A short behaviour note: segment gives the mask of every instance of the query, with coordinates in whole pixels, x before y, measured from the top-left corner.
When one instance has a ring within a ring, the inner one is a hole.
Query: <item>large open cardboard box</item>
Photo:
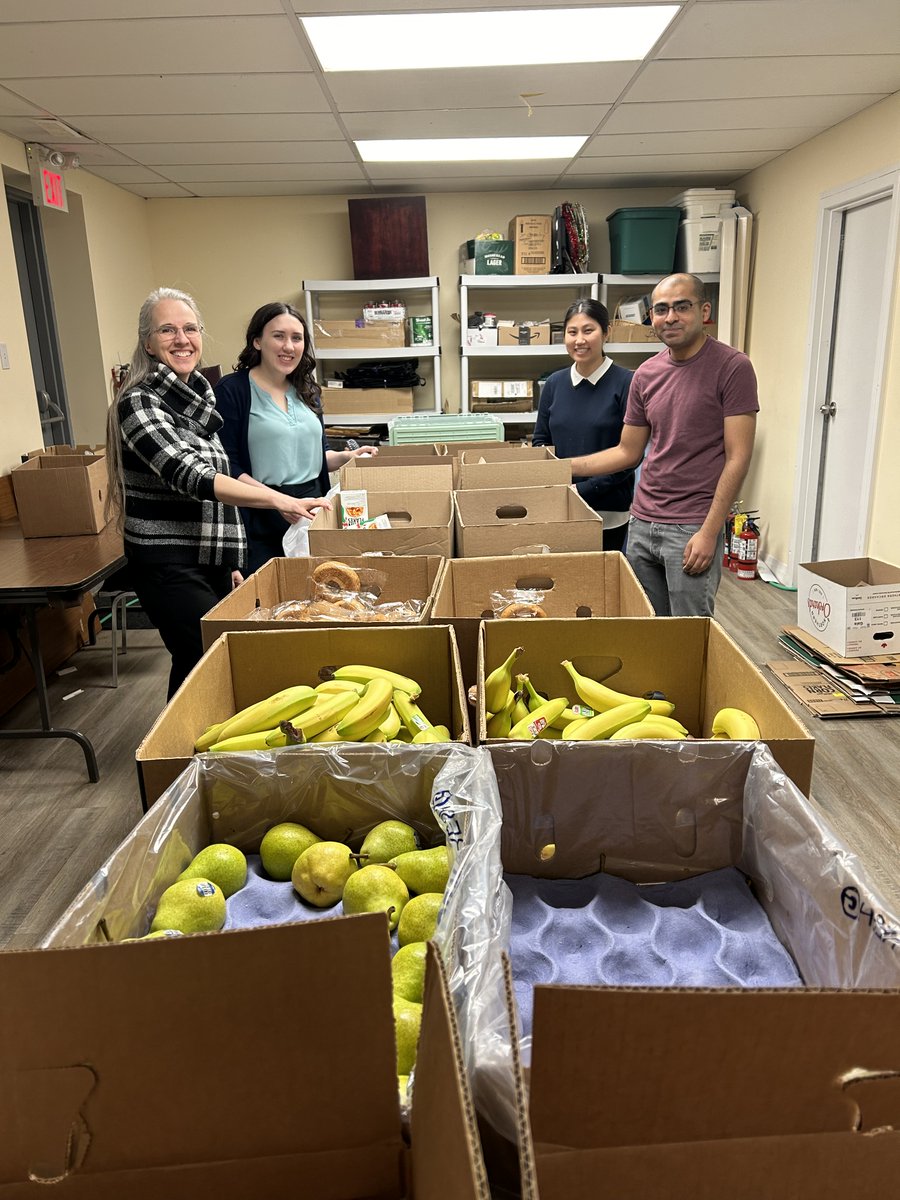
[[[368,488],[368,512],[370,518],[386,514],[391,522],[391,529],[341,529],[338,506],[330,510],[319,509],[308,529],[310,555],[341,559],[346,555],[361,555],[369,553],[452,556],[454,541],[453,509],[450,491],[376,491]]]
[[[602,1194],[622,1200],[713,1200],[726,1194],[741,1200],[858,1196],[873,1200],[893,1194],[900,1165],[900,1135],[897,1131],[898,1079],[890,1044],[900,1016],[900,963],[896,951],[898,922],[869,882],[864,864],[833,836],[815,805],[785,778],[764,746],[711,743],[695,757],[682,742],[631,747],[606,759],[600,773],[585,744],[497,744],[491,748],[502,804],[502,871],[573,880],[603,870],[641,884],[735,866],[747,876],[779,940],[790,950],[807,988],[794,990],[536,986],[531,1041],[519,1043],[510,978],[505,1008],[511,1056],[505,1065],[495,1051],[502,1034],[484,1021],[486,997],[475,993],[459,1012],[465,1040],[476,1039],[473,1085],[479,1108],[519,1141],[523,1196],[543,1200],[585,1200]],[[501,931],[473,927],[468,951],[491,940],[498,955]],[[502,911],[483,896],[479,912]],[[485,1154],[497,1154],[489,1138]],[[488,964],[471,963],[473,974]]]
[[[429,830],[437,845],[441,828],[428,807],[441,768],[459,747],[414,748],[421,770],[392,769],[393,755],[371,756],[372,747],[355,747],[345,760],[320,746],[316,755],[293,755],[293,789],[272,769],[254,770],[254,755],[241,756],[241,770],[202,772],[195,762],[130,834],[58,922],[40,950],[2,955],[0,1070],[0,1196],[29,1197],[47,1183],[78,1200],[191,1200],[202,1195],[237,1200],[305,1195],[321,1200],[485,1200],[488,1196],[454,1013],[441,956],[429,946],[422,1030],[408,1129],[404,1127],[398,1098],[388,926],[382,913],[334,918],[135,944],[95,944],[142,932],[161,892],[201,847],[223,837],[254,853],[265,828],[282,819],[317,820],[324,832],[344,833],[347,821],[369,827],[390,813]]]
[[[519,589],[533,589],[541,594],[540,604],[549,618],[594,617],[653,617],[654,610],[626,558],[618,552],[509,556],[447,560],[436,588],[431,618],[434,623],[450,623],[456,634],[464,682],[467,689],[477,682],[478,631],[481,621],[494,619],[490,593]]]
[[[453,738],[467,744],[471,740],[455,636],[450,626],[415,626],[226,632],[209,649],[161,713],[136,751],[138,778],[145,807],[154,802],[190,762],[197,738],[207,727],[284,688],[302,683],[316,684],[321,667],[358,663],[387,668],[418,680],[422,686],[421,707],[433,724],[446,724]]]
[[[550,552],[602,551],[602,520],[582,499],[572,487],[559,484],[542,487],[512,487],[458,491],[454,492],[457,557],[464,558],[528,553],[532,547],[547,547]]]
[[[379,456],[366,460],[353,460],[340,470],[341,489],[361,489],[384,492],[415,492],[434,491],[445,493],[452,491],[455,466],[454,460],[443,456],[436,456],[423,462],[412,462],[408,459],[397,462],[388,459],[379,464]]]
[[[559,484],[570,485],[573,479],[568,460],[559,460],[549,447],[518,447],[494,446],[493,448],[476,450],[464,449],[459,457],[459,464],[456,489],[492,489],[510,487],[533,487]]]
[[[289,600],[303,600],[315,597],[315,586],[311,578],[313,571],[325,558],[273,558],[209,611],[201,620],[204,651],[224,632],[242,630],[299,628],[310,629],[310,622],[271,619],[261,620],[253,618],[254,609],[268,609]],[[438,579],[445,560],[438,556],[347,556],[340,561],[360,572],[363,590],[377,592],[377,605],[413,600],[422,601],[423,607],[418,619],[404,624],[424,624],[428,622]],[[356,626],[367,623],[361,620],[329,621],[328,627],[343,625]]]
[[[815,740],[761,672],[712,618],[674,617],[651,620],[613,617],[606,619],[497,620],[483,623],[479,649],[477,734],[480,741],[487,741],[483,693],[484,675],[505,660],[516,646],[525,647],[515,669],[527,673],[537,690],[551,697],[564,696],[579,702],[570,677],[560,664],[565,659],[571,660],[578,671],[620,692],[638,696],[657,690],[676,705],[674,714],[696,739],[696,754],[702,757],[716,711],[727,706],[742,709],[756,718],[762,737],[780,766],[803,793],[809,795]],[[606,754],[627,743],[599,742],[585,744],[598,757],[595,771],[606,770]]]
[[[861,558],[799,564],[797,584],[798,624],[803,630],[843,656],[864,657],[893,651],[900,652],[900,567],[871,558]]]
[[[12,478],[17,508],[24,537],[71,536],[99,533],[107,523],[104,511],[107,488],[107,468],[105,455],[72,454],[41,454],[30,458],[13,469]]]

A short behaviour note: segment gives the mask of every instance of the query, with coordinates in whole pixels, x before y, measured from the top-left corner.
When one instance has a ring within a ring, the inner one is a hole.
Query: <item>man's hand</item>
[[[685,547],[683,558],[683,571],[689,575],[699,575],[706,571],[711,565],[717,544],[717,535],[706,533],[701,529],[690,538]]]

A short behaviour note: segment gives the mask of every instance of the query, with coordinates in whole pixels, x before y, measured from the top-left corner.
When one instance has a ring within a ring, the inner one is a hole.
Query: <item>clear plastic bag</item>
[[[491,592],[491,607],[495,618],[539,618],[548,616],[543,606],[545,592],[541,589],[513,587]]]

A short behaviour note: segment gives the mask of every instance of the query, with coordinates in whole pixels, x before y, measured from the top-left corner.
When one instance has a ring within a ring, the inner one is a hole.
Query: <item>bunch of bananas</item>
[[[566,696],[547,698],[536,690],[527,674],[516,674],[513,684],[514,665],[524,649],[517,646],[505,661],[485,678],[484,697],[487,716],[486,731],[489,739],[506,738],[518,740],[557,739],[580,741],[611,740],[683,740],[691,736],[687,728],[673,717],[675,705],[657,694],[641,697],[618,692],[577,671],[569,659],[560,663],[569,675],[580,703],[571,704]],[[753,717],[739,709],[727,708],[716,713],[712,725],[713,739],[758,740],[761,734]]]
[[[450,742],[451,736],[447,726],[432,724],[417,703],[422,690],[415,680],[383,668],[351,663],[328,672],[328,677],[314,687],[301,685],[286,689],[242,710],[227,720],[210,726],[197,740],[194,750],[217,752],[266,750],[293,744],[342,741],[403,743]]]

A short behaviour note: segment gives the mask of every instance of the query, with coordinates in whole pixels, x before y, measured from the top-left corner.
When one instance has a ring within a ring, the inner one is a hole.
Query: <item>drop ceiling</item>
[[[77,153],[85,169],[143,197],[254,196],[624,187],[725,185],[900,89],[900,0],[686,0],[672,24],[643,62],[416,71],[416,47],[410,44],[408,71],[323,74],[298,17],[352,12],[469,11],[475,40],[482,6],[472,1],[349,0],[311,5],[293,0],[4,0],[0,9],[0,130],[15,138]],[[579,133],[589,139],[574,159],[525,162],[363,165],[354,147],[355,138],[530,136]],[[511,10],[539,5],[493,0],[492,9]],[[541,8],[575,9],[572,0],[543,0]],[[579,38],[578,21],[569,15],[569,37]]]

